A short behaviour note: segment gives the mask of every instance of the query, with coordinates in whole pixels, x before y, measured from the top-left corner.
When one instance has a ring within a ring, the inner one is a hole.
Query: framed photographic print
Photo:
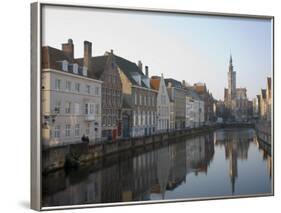
[[[31,4],[31,140],[31,208],[37,210],[44,210],[169,202],[231,198],[241,198],[274,195],[274,26],[274,17],[269,16],[200,12],[139,8],[124,8],[35,2]]]

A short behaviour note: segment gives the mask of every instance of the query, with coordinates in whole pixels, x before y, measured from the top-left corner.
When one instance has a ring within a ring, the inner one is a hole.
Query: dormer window
[[[73,64],[73,73],[78,74],[78,64],[74,63],[76,64]]]
[[[83,67],[83,76],[87,76],[87,67]]]
[[[67,72],[68,70],[68,61],[64,60],[62,62],[62,70]]]
[[[73,69],[73,65],[68,63],[68,71],[72,71]]]
[[[141,75],[137,73],[133,73],[132,75],[133,79],[137,82],[137,84],[141,86]]]

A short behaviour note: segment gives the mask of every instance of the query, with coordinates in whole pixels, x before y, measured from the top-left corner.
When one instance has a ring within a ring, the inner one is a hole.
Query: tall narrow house
[[[103,55],[94,57],[92,55],[92,46],[91,42],[85,41],[84,44],[84,58],[75,59],[79,64],[90,68],[88,73],[89,77],[94,79],[98,79],[103,82],[101,92],[102,101],[101,105],[102,127],[102,138],[108,140],[115,140],[118,138],[122,137],[121,108],[122,110],[122,85],[113,51],[107,52]]]
[[[180,81],[170,78],[167,79],[165,79],[165,83],[167,88],[170,100],[170,128],[173,129],[180,129],[185,128],[186,114],[186,107],[185,90]]]
[[[150,84],[149,75],[149,71],[148,66],[145,66],[145,74],[143,73],[142,68],[142,64],[140,61],[137,66],[137,64],[119,56],[115,56],[116,62],[122,82],[123,92],[123,129],[126,130],[126,136],[135,137],[143,136],[147,136],[156,133],[156,118],[157,94],[157,90],[151,88]]]
[[[170,101],[168,93],[163,76],[163,73],[160,78],[160,76],[152,76],[150,80],[151,87],[156,90],[158,91],[157,98],[157,113],[156,117],[157,121],[157,132],[165,132],[169,130],[170,126]]]

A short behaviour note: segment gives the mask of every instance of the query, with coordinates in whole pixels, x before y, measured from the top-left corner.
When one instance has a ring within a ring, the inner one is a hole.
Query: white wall
[[[2,147],[0,156],[1,164],[0,188],[1,212],[35,212],[29,209],[30,181],[30,70],[30,60],[29,56],[30,44],[30,19],[29,1],[15,0],[2,1],[1,6],[1,18],[0,20],[2,29],[0,43],[1,49],[0,54],[1,62],[1,81],[0,85],[2,101],[0,107],[2,113],[1,118]],[[98,212],[109,213],[113,211],[117,213],[132,212],[140,213],[145,212],[205,212],[211,210],[218,213],[233,213],[242,212],[246,210],[253,212],[275,212],[280,206],[280,184],[278,180],[280,177],[280,165],[281,156],[276,154],[275,161],[276,197],[239,199],[195,202],[134,206],[114,207],[97,209],[69,210],[64,212]],[[68,0],[68,2],[107,5],[148,7],[157,8],[170,8],[203,11],[260,14],[276,15],[275,38],[280,38],[281,23],[280,20],[280,1],[276,0],[254,0],[250,1],[240,0],[218,0],[214,1],[206,0],[136,0],[132,1],[128,0]],[[276,71],[280,69],[280,60],[276,60],[275,65],[276,73],[275,71],[276,82],[280,81],[280,72]],[[280,131],[276,131],[275,140],[275,149],[280,150]],[[276,129],[280,128],[281,116],[280,111],[277,111],[275,121]],[[281,42],[277,41],[275,48],[276,54],[275,59],[280,58],[280,46]],[[280,109],[280,99],[276,95],[275,109]],[[275,89],[280,90],[281,84],[278,84]],[[61,213],[61,211],[52,211],[57,212]]]
[[[102,81],[95,81],[91,79],[82,77],[78,75],[73,75],[60,71],[46,69],[42,74],[42,84],[45,88],[42,94],[43,100],[44,98],[42,109],[43,114],[52,114],[57,102],[59,101],[61,106],[60,109],[60,113],[56,116],[54,124],[44,131],[43,138],[46,138],[42,141],[48,145],[64,143],[73,143],[81,141],[81,137],[84,135],[88,136],[91,142],[94,140],[101,138],[101,89]],[[94,119],[90,121],[85,120],[87,116],[85,113],[85,104],[90,104],[88,103],[94,104],[94,111],[92,115]],[[50,137],[50,128],[52,131],[54,137],[54,129],[56,126],[60,126],[60,137],[58,138]],[[65,137],[65,128],[66,124],[71,125],[70,136]],[[80,134],[76,137],[74,133],[76,124],[80,124]],[[65,113],[66,102],[71,102],[71,109],[70,113]],[[55,85],[55,80],[60,80],[60,90],[56,90]],[[71,91],[66,90],[66,81],[71,82]],[[80,83],[80,90],[78,93],[75,89],[75,84]],[[75,112],[75,103],[80,107],[76,109],[80,111]],[[89,95],[86,86],[90,86],[90,93]],[[86,129],[89,129],[89,134],[86,133]],[[98,125],[94,125],[97,121]],[[96,127],[98,131],[94,131]]]

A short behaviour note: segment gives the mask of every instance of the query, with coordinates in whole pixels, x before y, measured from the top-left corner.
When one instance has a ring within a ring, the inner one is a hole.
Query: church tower
[[[230,55],[229,65],[228,78],[228,98],[230,99],[234,99],[236,95],[236,73],[233,69],[232,59],[232,55]]]

